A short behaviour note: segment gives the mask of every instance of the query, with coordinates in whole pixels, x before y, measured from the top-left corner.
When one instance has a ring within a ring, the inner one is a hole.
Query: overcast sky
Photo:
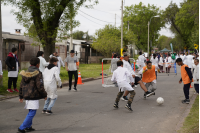
[[[114,25],[115,19],[115,14],[117,15],[116,20],[117,26],[120,26],[120,22],[121,10],[120,12],[121,4],[121,0],[99,0],[99,4],[94,6],[94,9],[87,9],[82,7],[78,12],[78,15],[76,16],[76,20],[79,20],[81,24],[80,25],[79,27],[75,28],[75,30],[88,31],[90,35],[93,35],[95,32],[97,30],[104,27],[104,25],[108,24],[107,22],[112,22]],[[15,8],[11,6],[6,6],[2,5],[2,28],[4,32],[8,32],[15,33],[14,29],[22,29],[22,33],[26,29],[21,25],[17,23],[15,19],[16,17],[11,12],[11,10]],[[152,5],[153,4],[160,8],[164,10],[169,4],[172,0],[142,0],[143,4],[147,6],[148,3]],[[165,28],[160,31],[160,35],[165,35],[171,37],[173,37],[173,35],[168,28]],[[129,6],[133,4],[140,4],[138,3],[142,1],[134,0],[125,0],[125,6]],[[184,0],[173,0],[173,2],[177,3],[178,6],[179,4],[179,3],[183,1]],[[102,22],[105,21],[107,21],[106,22]],[[170,25],[166,26],[169,27],[169,26]],[[103,21],[98,21],[101,20]]]

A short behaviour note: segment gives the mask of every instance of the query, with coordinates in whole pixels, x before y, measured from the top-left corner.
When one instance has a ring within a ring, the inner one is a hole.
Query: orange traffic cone
[[[80,84],[85,84],[83,83],[82,83],[81,74],[79,70],[78,76],[78,80],[77,84],[82,85]]]
[[[192,87],[190,83],[190,88],[193,88],[193,85]]]

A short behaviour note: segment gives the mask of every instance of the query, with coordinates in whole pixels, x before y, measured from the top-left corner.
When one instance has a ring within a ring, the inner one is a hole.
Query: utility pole
[[[116,13],[115,15],[115,29],[116,27]]]
[[[121,13],[121,55],[122,57],[123,49],[123,0],[122,0]]]
[[[2,36],[2,25],[1,12],[1,0],[0,3],[0,60],[2,64],[3,67],[3,56],[2,58],[3,49]],[[3,84],[3,76],[2,79],[0,81],[0,86],[4,85]]]
[[[150,57],[149,52],[149,28],[150,22],[148,20],[148,59]]]

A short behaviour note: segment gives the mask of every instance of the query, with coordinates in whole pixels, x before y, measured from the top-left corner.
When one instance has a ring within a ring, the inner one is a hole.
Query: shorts
[[[133,84],[138,85],[138,82],[142,79],[138,77],[135,77],[135,83]]]

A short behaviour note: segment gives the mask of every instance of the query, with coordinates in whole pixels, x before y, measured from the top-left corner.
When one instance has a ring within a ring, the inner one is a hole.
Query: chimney
[[[15,29],[15,33],[17,34],[21,34],[21,29]]]

